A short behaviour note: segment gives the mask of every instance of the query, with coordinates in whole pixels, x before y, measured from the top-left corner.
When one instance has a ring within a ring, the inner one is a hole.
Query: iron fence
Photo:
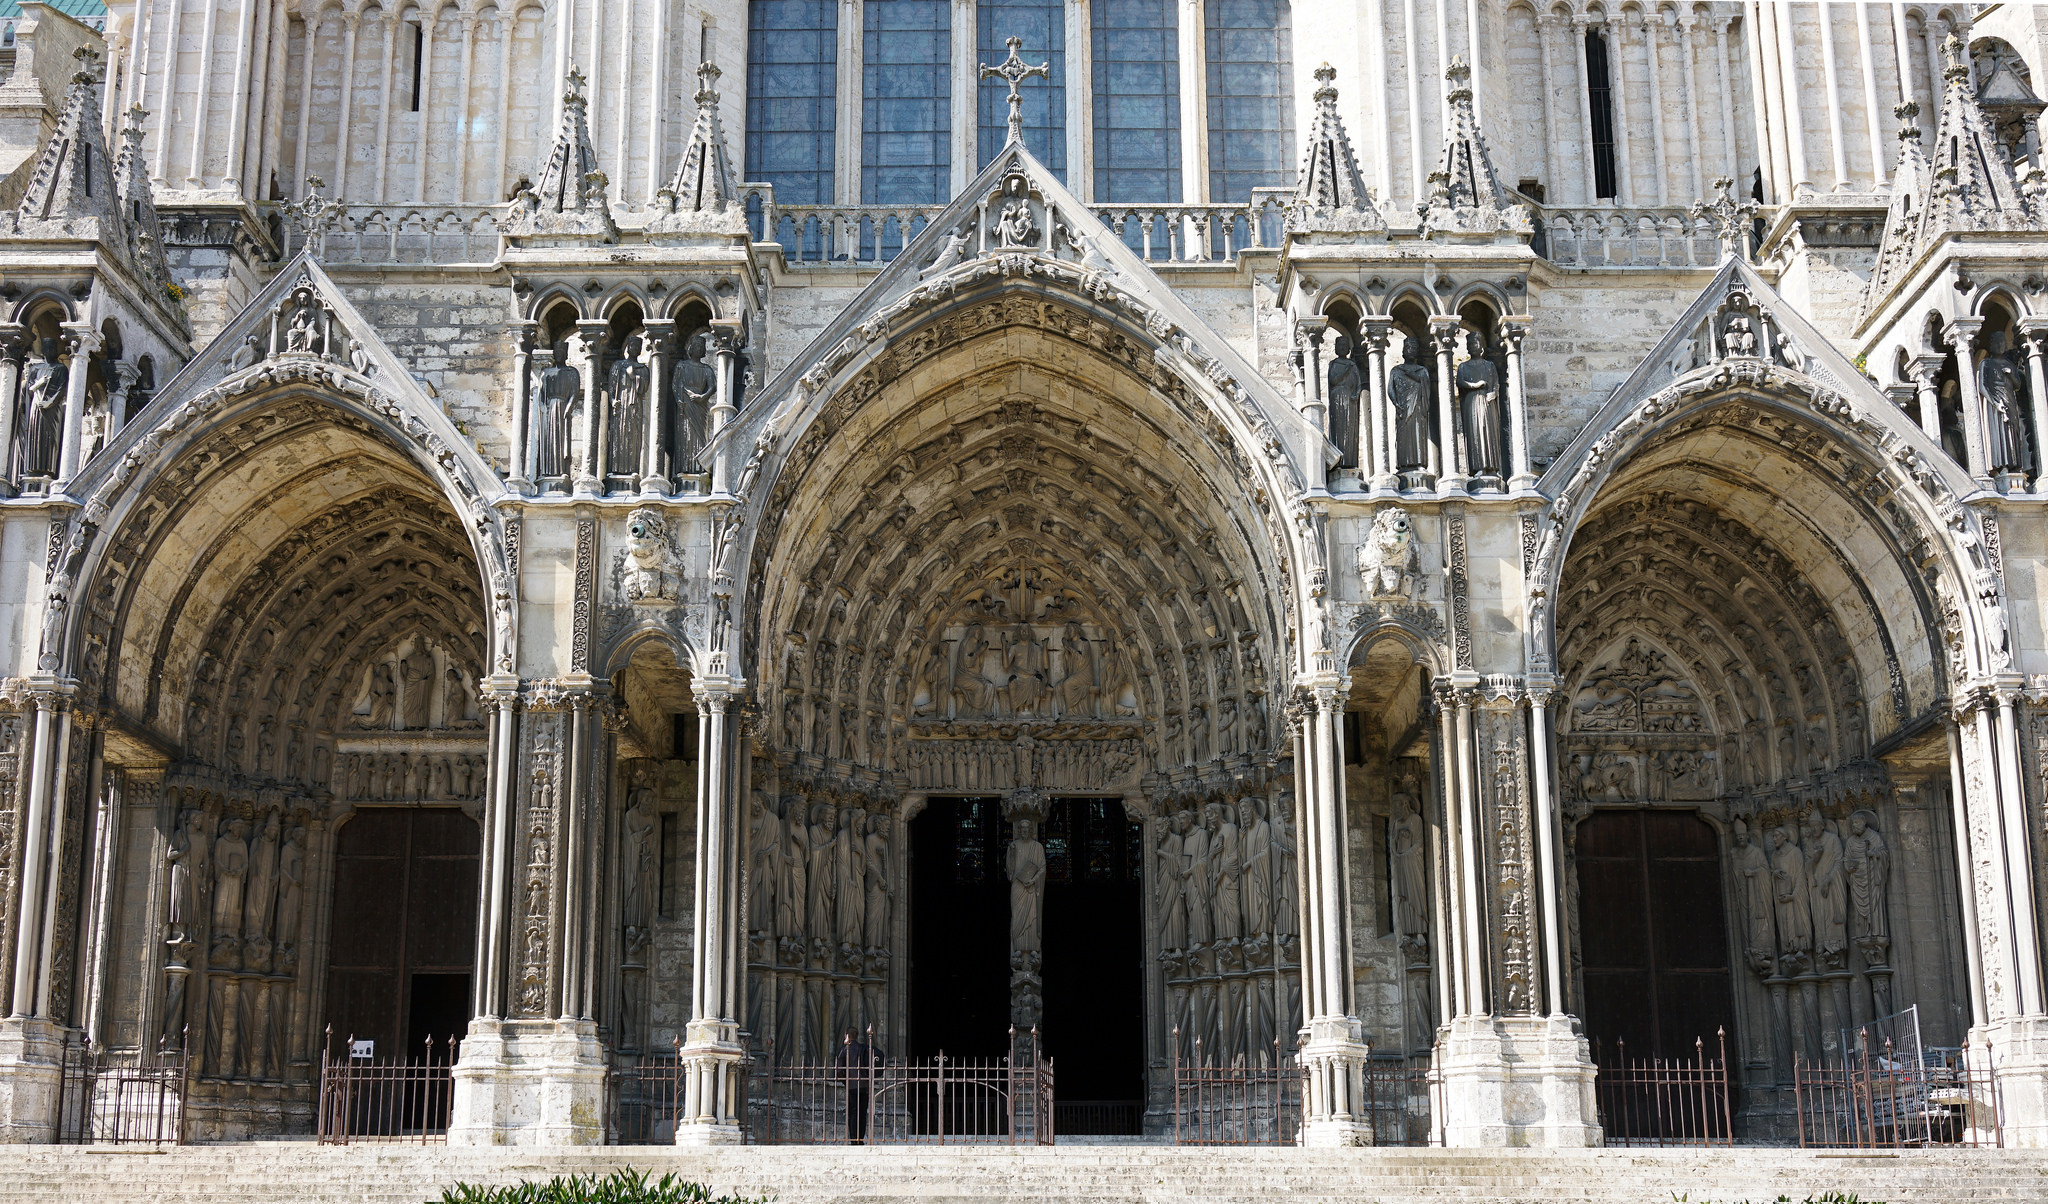
[[[1440,1085],[1434,1079],[1431,1056],[1378,1058],[1369,1055],[1363,1072],[1365,1101],[1374,1145],[1390,1147],[1418,1147],[1442,1144],[1437,1124]]]
[[[672,1143],[683,1103],[684,1089],[679,1039],[672,1053],[642,1054],[635,1060],[613,1065],[608,1076],[608,1143],[626,1145],[665,1144]]]
[[[1304,1077],[1293,1056],[1284,1052],[1277,1038],[1269,1054],[1262,1050],[1256,1063],[1237,1056],[1224,1064],[1211,1063],[1199,1038],[1194,1041],[1192,1061],[1176,1059],[1174,1074],[1174,1136],[1176,1145],[1285,1145],[1299,1142]],[[1180,1033],[1174,1029],[1175,1048],[1180,1049]]]
[[[89,1040],[81,1037],[75,1045],[67,1036],[61,1063],[56,1131],[60,1144],[184,1144],[188,1062],[182,1050],[159,1050],[154,1054],[94,1049]]]
[[[1795,1053],[1793,1082],[1801,1147],[1894,1148],[1946,1145],[1983,1147],[2002,1145],[2002,1118],[1996,1078],[1988,1048],[1928,1049],[1921,1057],[1905,1057],[1887,1040],[1873,1049],[1867,1028],[1839,1063],[1813,1062]]]
[[[452,1037],[438,1043],[430,1036],[423,1041],[417,1056],[381,1060],[371,1056],[357,1056],[357,1044],[351,1036],[339,1056],[334,1055],[331,1025],[323,1045],[316,1136],[320,1144],[382,1143],[425,1144],[445,1142],[452,1107],[453,1067],[459,1053],[459,1039]]]
[[[1054,1114],[1057,1132],[1067,1136],[1137,1135],[1141,1133],[1144,1104],[1137,1100],[1088,1100],[1080,1101],[1060,1100],[1055,1103]]]
[[[1607,1146],[1708,1146],[1733,1144],[1732,1105],[1724,1029],[1717,1029],[1717,1046],[1710,1058],[1701,1038],[1696,1038],[1691,1058],[1629,1058],[1625,1041],[1617,1041],[1611,1058],[1596,1042],[1594,1049],[1596,1102]]]
[[[858,1043],[849,1035],[836,1055],[826,1063],[775,1063],[772,1042],[764,1052],[763,1097],[755,1100],[751,1127],[757,1139],[768,1144],[1052,1144],[1056,1128],[1052,1061],[1040,1056],[1036,1030],[1022,1041],[1012,1029],[1009,1054],[999,1058],[959,1058],[940,1054],[931,1059],[893,1061],[874,1054],[872,1040]]]

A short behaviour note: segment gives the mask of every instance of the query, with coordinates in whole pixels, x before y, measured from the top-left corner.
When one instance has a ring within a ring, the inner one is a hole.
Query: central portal
[[[1047,802],[1045,821],[1027,830],[1038,848],[1014,857],[1011,849],[1030,821],[1005,821],[1001,799],[934,798],[912,823],[910,1053],[915,1057],[999,1057],[1008,1052],[1008,1027],[1024,1027],[1036,1009],[1042,1054],[1054,1060],[1058,1133],[1069,1134],[1139,1134],[1144,1099],[1141,829],[1126,817],[1121,799],[1059,798]],[[1019,903],[1012,868],[1042,879],[1036,984],[1029,980],[1031,960],[1013,958],[1013,907]]]

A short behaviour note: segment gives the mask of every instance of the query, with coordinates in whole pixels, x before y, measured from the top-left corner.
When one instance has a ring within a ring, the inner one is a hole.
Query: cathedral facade
[[[2048,12],[2015,5],[1200,0],[130,0],[92,20],[23,0],[0,108],[0,1028],[0,1135],[53,1140],[72,1054],[180,1061],[192,1139],[311,1133],[323,1065],[349,1057],[451,1060],[450,1142],[590,1143],[616,1133],[617,1082],[668,1058],[682,1097],[658,1140],[739,1142],[779,1067],[1033,1048],[1112,1130],[1171,1134],[1177,1066],[1301,1067],[1301,1140],[1371,1144],[1376,1066],[1425,1075],[1433,1140],[1460,1146],[1600,1144],[1603,1051],[1678,1058],[1723,1042],[1736,1136],[1795,1140],[1799,1068],[1843,1064],[1874,1027],[1997,1076],[2004,1141],[2048,1145],[2048,523],[2048,182],[2038,134]]]

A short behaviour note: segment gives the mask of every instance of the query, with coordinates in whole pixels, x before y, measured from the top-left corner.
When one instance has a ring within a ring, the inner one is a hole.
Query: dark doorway
[[[337,1055],[349,1039],[373,1041],[377,1060],[423,1060],[429,1038],[438,1049],[433,1061],[446,1062],[448,1038],[461,1038],[470,1016],[470,978],[475,937],[480,839],[477,823],[453,808],[367,808],[358,810],[340,830],[337,841],[326,1011]]]
[[[1047,861],[1043,943],[1044,1017],[1041,1032],[1044,1052],[1055,1060],[1058,1133],[1073,1135],[1140,1134],[1144,1099],[1141,840],[1138,826],[1127,819],[1121,799],[1054,799],[1042,835]]]
[[[1608,1051],[1625,1041],[1628,1058],[1692,1058],[1696,1040],[1703,1040],[1708,1058],[1716,1056],[1716,1031],[1726,1026],[1733,1047],[1733,1012],[1718,839],[1715,830],[1692,812],[1641,810],[1599,810],[1577,826],[1576,845],[1585,990],[1584,1019],[1586,1034]]]
[[[911,1057],[998,1058],[1008,1054],[1008,887],[1003,867],[1008,835],[998,798],[946,798],[933,800],[911,821],[911,987],[908,1019]],[[899,1056],[907,1051],[883,1050],[885,1056]]]

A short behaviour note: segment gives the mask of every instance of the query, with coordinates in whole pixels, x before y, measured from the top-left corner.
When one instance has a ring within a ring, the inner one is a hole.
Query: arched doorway
[[[413,437],[304,378],[346,370],[343,332],[303,278],[295,291],[279,286],[287,312],[308,314],[313,334],[273,348],[253,333],[244,351],[262,362],[231,370],[213,420],[188,427],[155,409],[137,418],[161,451],[144,474],[100,487],[106,529],[87,544],[76,660],[79,694],[100,713],[109,778],[125,800],[113,850],[163,849],[123,869],[146,887],[111,913],[107,947],[152,951],[148,958],[116,959],[93,988],[100,998],[125,1001],[104,1039],[116,1048],[184,1050],[191,1065],[190,1135],[209,1138],[307,1130],[326,1029],[376,1040],[380,1058],[419,1038],[459,1036],[472,1010],[470,967],[477,926],[477,823],[489,768],[477,682],[490,668],[491,632],[474,534]],[[148,776],[123,768],[154,756]]]
[[[1120,313],[1050,291],[1019,305],[1000,281],[902,321],[885,363],[836,389],[771,487],[746,577],[764,729],[755,777],[784,855],[771,931],[756,931],[749,984],[772,997],[775,1048],[802,1051],[843,1030],[867,1031],[889,1052],[924,1050],[940,1003],[917,994],[944,975],[976,966],[987,1043],[1036,1026],[1055,1060],[1086,1045],[1094,1014],[1068,977],[1075,945],[1101,937],[1109,976],[1129,968],[1129,1031],[1085,1058],[1119,1067],[1101,1085],[1132,1120],[1170,1089],[1171,1062],[1201,1039],[1206,1058],[1229,1060],[1292,1038],[1297,942],[1275,914],[1293,907],[1291,847],[1281,838],[1293,800],[1278,775],[1288,576],[1276,563],[1270,495],[1246,488],[1243,453],[1177,377],[1151,373],[1147,334]],[[936,932],[967,923],[945,900],[981,892],[980,923],[952,966],[929,967]],[[1089,905],[1105,909],[1094,926],[1070,921]]]

